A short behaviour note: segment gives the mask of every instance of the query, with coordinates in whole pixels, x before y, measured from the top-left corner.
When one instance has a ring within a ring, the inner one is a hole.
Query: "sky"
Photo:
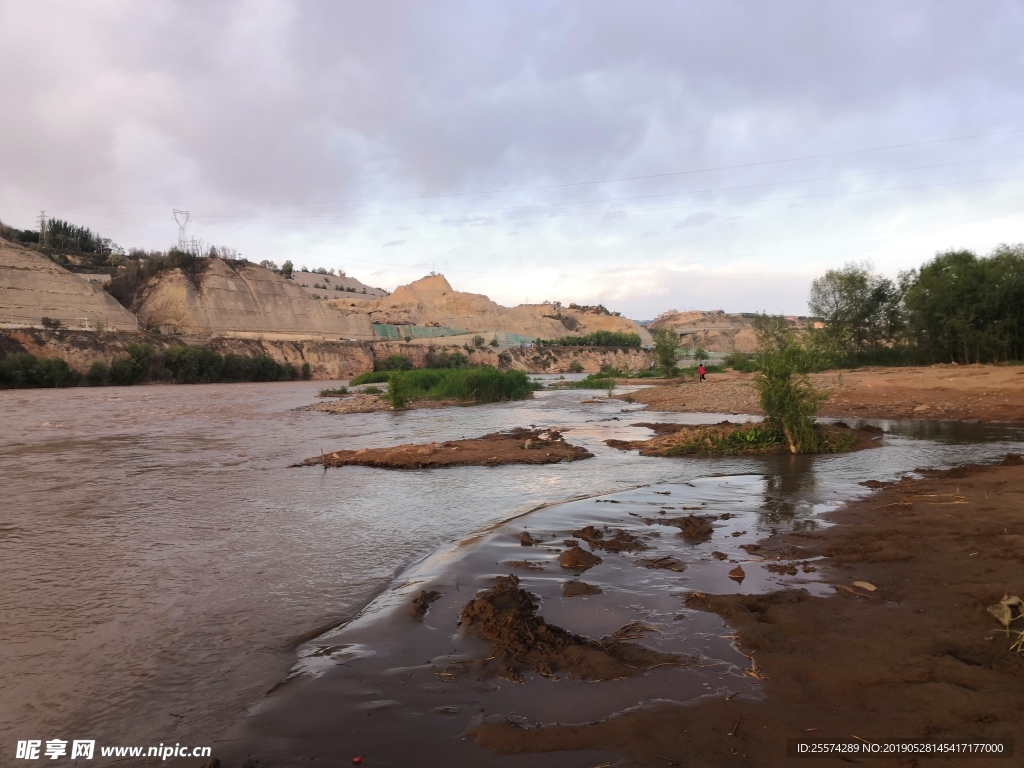
[[[673,308],[805,314],[809,283],[829,269],[863,261],[890,278],[954,247],[986,253],[1002,243],[1020,243],[1024,192],[1024,3],[998,0],[761,0],[517,2],[265,0],[249,2],[0,0],[0,221],[32,229],[41,211],[95,230],[126,248],[166,249],[178,240],[172,209],[189,210],[188,238],[235,249],[248,259],[335,269],[389,290],[436,270],[457,289],[485,294],[505,305],[548,300],[604,305],[641,321]]]

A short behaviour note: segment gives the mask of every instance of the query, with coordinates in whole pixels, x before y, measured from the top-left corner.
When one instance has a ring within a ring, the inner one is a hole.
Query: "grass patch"
[[[375,371],[361,374],[353,378],[349,381],[349,385],[354,386],[366,384],[387,383],[390,371]]]
[[[731,455],[787,453],[789,449],[786,439],[782,432],[770,428],[760,423],[748,423],[739,425],[729,424],[708,425],[684,429],[674,435],[672,443],[661,452],[664,456],[724,456]],[[853,449],[856,443],[856,437],[851,431],[815,425],[820,438],[820,453],[846,452]]]
[[[420,398],[478,403],[489,403],[528,398],[539,386],[530,381],[523,371],[500,371],[495,368],[482,366],[470,368],[430,369],[391,372],[389,380],[389,396],[395,408],[405,407],[409,400]]]
[[[346,395],[350,392],[347,387],[344,386],[332,389],[329,388],[320,390],[319,395],[321,397],[338,397]]]

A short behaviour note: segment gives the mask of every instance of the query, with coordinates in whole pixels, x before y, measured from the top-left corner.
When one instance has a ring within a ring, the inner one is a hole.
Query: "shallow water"
[[[433,552],[450,550],[469,535],[545,503],[660,483],[682,483],[715,475],[746,475],[723,501],[751,509],[750,537],[805,520],[815,512],[864,491],[857,483],[865,478],[892,479],[921,466],[947,466],[1021,450],[1022,430],[1006,427],[893,424],[884,448],[844,456],[714,460],[645,458],[604,447],[603,439],[645,436],[648,431],[628,426],[631,421],[719,421],[722,415],[637,414],[621,401],[580,405],[593,392],[541,392],[535,400],[492,406],[338,416],[293,409],[312,402],[321,382],[0,392],[0,585],[0,750],[16,739],[82,736],[107,743],[209,743],[291,667],[299,636],[354,614],[406,568]],[[402,472],[353,467],[331,470],[287,466],[323,451],[467,437],[528,424],[556,428],[597,454],[592,460],[542,467],[517,466]]]

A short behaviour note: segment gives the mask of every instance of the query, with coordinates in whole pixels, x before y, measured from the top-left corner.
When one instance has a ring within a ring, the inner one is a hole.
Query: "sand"
[[[943,419],[971,419],[995,422],[1024,422],[1024,366],[936,365],[911,368],[866,368],[849,371],[831,371],[811,375],[814,386],[833,392],[820,412],[824,417],[891,419],[914,418]],[[752,386],[754,375],[730,371],[722,374],[709,374],[707,382],[699,383],[690,379],[634,392],[629,395],[637,402],[647,404],[651,410],[761,415],[757,395]],[[635,383],[629,379],[621,383]]]

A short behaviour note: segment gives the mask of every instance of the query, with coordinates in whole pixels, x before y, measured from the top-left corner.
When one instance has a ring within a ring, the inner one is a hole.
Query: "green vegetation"
[[[548,340],[539,340],[537,345],[552,346],[593,346],[631,348],[641,348],[641,339],[639,334],[626,332],[615,332],[602,330],[576,337],[565,337]]]
[[[346,395],[349,393],[348,387],[343,386],[336,388],[327,388],[319,390],[319,397],[338,397]]]
[[[266,355],[247,356],[231,353],[222,355],[205,346],[171,346],[160,352],[147,342],[127,345],[126,356],[118,359],[110,366],[101,361],[94,362],[84,377],[61,359],[38,358],[26,353],[14,353],[0,360],[0,388],[29,387],[72,387],[84,381],[91,386],[117,385],[126,386],[152,381],[187,384],[225,382],[295,380],[306,372],[296,370],[294,366],[278,363]]]
[[[579,373],[583,372],[583,366],[578,360],[574,360],[570,363],[569,370],[572,373]]]
[[[825,435],[815,423],[816,415],[828,394],[814,390],[807,375],[810,371],[825,368],[830,361],[798,337],[783,317],[765,316],[757,317],[755,322],[759,343],[757,358],[758,371],[755,382],[764,415],[764,426],[770,431],[784,437],[791,453],[817,453],[823,449]]]
[[[374,360],[374,371],[411,370],[414,366],[412,359],[408,356],[403,354],[393,354],[382,360]],[[387,381],[385,376],[381,381]]]
[[[379,387],[372,385],[362,388],[361,392],[365,394],[374,394],[379,395],[384,393],[384,390]]]
[[[431,347],[425,356],[425,368],[430,369],[438,369],[461,368],[469,367],[470,364],[467,356],[458,352],[442,352],[438,353]]]
[[[354,386],[373,383],[386,383],[389,379],[389,371],[384,370],[364,373],[350,379],[349,385]]]
[[[470,368],[430,369],[391,372],[388,379],[389,389],[387,396],[395,409],[405,408],[412,399],[423,398],[438,400],[455,400],[461,402],[486,403],[523,399],[530,396],[535,387],[523,371],[500,371],[488,365]]]
[[[779,433],[764,424],[750,422],[742,425],[710,425],[685,430],[677,434],[681,440],[664,451],[665,456],[701,455],[710,456],[781,453],[787,451],[787,444]],[[856,439],[848,430],[826,429],[821,432],[821,438],[817,452],[838,452],[852,449]]]
[[[753,372],[757,370],[755,357],[753,354],[739,351],[733,351],[726,356],[723,360],[724,366],[740,372],[749,373]]]
[[[869,264],[847,264],[842,270],[831,270],[813,282],[809,303],[810,311],[821,318],[823,327],[812,334],[815,345],[832,355],[838,364],[850,366],[865,364],[899,365],[956,362],[961,364],[1024,361],[1024,245],[1003,245],[984,258],[966,250],[942,252],[918,269],[902,273],[896,282],[873,273]]]
[[[654,346],[653,355],[658,364],[669,377],[673,376],[676,369],[680,345],[679,335],[670,328],[662,328],[653,333]]]
[[[122,265],[123,269],[117,269],[110,282],[104,288],[123,306],[131,308],[134,304],[140,290],[149,278],[163,271],[179,269],[194,283],[208,262],[201,255],[172,248],[167,253],[155,252],[132,251]]]
[[[40,387],[47,388],[76,386],[82,377],[63,360],[56,358],[41,358],[23,352],[9,355],[0,361],[0,388],[17,388]]]
[[[478,335],[473,336],[473,346],[477,348],[481,348],[485,346],[486,342],[485,337]]]

